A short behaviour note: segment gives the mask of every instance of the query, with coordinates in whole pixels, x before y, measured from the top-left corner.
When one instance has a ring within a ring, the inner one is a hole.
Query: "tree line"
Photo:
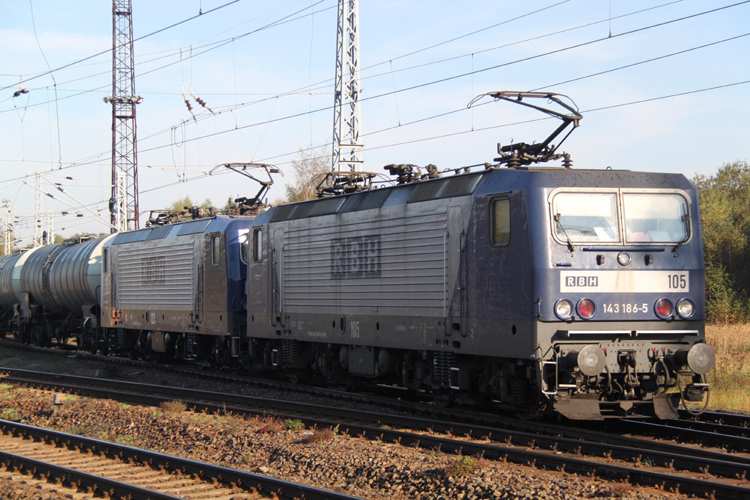
[[[703,233],[704,255],[706,274],[706,306],[707,321],[715,323],[744,323],[750,321],[750,165],[746,160],[723,164],[716,174],[711,176],[696,175],[691,181],[699,191],[701,223]]]

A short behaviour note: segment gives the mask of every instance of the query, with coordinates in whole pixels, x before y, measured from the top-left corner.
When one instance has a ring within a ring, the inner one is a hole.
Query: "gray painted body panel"
[[[59,312],[60,306],[49,291],[48,280],[48,273],[50,265],[55,256],[56,251],[60,248],[59,244],[40,247],[31,252],[26,260],[23,264],[20,274],[18,293],[29,293],[30,297],[31,303],[42,305],[46,312]]]
[[[80,317],[83,305],[90,307],[99,303],[99,290],[101,278],[101,249],[105,242],[114,236],[110,235],[80,243],[65,246],[55,253],[54,258],[49,267],[49,289],[56,302],[67,310]]]
[[[0,265],[0,308],[7,310],[12,310],[14,304],[18,303],[18,300],[13,288],[13,282],[12,280],[13,272],[16,262],[20,259],[22,254],[15,254],[4,258]]]

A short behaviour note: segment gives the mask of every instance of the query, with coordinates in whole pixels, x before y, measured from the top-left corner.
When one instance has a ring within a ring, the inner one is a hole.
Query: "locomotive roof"
[[[481,196],[523,189],[537,189],[565,187],[620,188],[662,188],[691,190],[693,185],[681,174],[673,174],[605,169],[576,169],[541,167],[515,168],[492,169],[479,172],[473,172],[437,179],[375,189],[363,192],[277,206],[257,216],[254,225],[326,215],[401,205],[431,200],[471,195]]]
[[[153,240],[200,233],[210,233],[226,230],[229,225],[233,222],[239,220],[249,221],[254,218],[251,216],[215,216],[184,222],[154,227],[119,233],[113,240],[111,244],[115,245],[140,241]]]

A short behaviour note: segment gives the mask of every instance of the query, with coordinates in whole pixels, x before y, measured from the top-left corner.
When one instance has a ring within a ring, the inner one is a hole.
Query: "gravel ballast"
[[[181,411],[180,404],[166,405],[162,408],[132,406],[109,400],[97,400],[74,396],[68,397],[61,410],[52,413],[52,394],[3,384],[0,388],[0,417],[32,425],[180,456],[372,499],[566,499],[589,498],[672,499],[682,496],[655,490],[638,488],[631,485],[471,457],[463,457],[343,435],[335,429],[305,429],[296,422],[283,422],[271,416],[246,418],[234,415],[207,415]],[[44,355],[22,353],[8,349],[0,351],[0,366],[15,367],[12,360],[23,357],[23,368],[86,375],[101,368],[76,362],[65,362],[62,369],[44,365]],[[8,474],[0,474],[0,498],[71,498],[65,494],[32,486],[24,487],[17,474],[11,481]],[[183,386],[192,383],[180,376],[181,382],[161,380]],[[201,389],[210,389],[203,380]]]

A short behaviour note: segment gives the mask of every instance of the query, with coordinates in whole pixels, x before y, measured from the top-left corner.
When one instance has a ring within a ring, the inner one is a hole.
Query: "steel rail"
[[[270,409],[295,410],[294,414],[276,415],[281,418],[297,418],[309,425],[328,427],[339,426],[340,430],[355,435],[428,448],[470,454],[569,471],[597,474],[606,477],[626,478],[638,484],[651,486],[660,484],[698,494],[713,494],[723,498],[750,498],[750,489],[716,482],[676,476],[666,481],[661,473],[567,457],[559,457],[557,453],[587,454],[601,457],[639,462],[644,459],[672,470],[677,469],[743,480],[750,465],[750,458],[666,444],[602,434],[593,436],[609,442],[592,442],[591,433],[579,434],[575,438],[551,436],[520,431],[422,419],[315,405],[226,394],[94,379],[87,379],[97,383],[109,383],[130,389],[144,388],[151,394],[145,395],[134,392],[118,393],[120,397],[134,397],[154,403],[170,400],[175,396],[193,395],[201,400],[181,398],[183,402],[198,409],[215,412],[267,414]],[[392,429],[393,424],[441,432],[470,435],[472,439],[485,439],[504,443],[499,445],[401,431]],[[56,380],[48,384],[60,387],[64,381],[83,381],[84,377],[53,375]],[[93,389],[77,385],[69,385],[77,390],[99,392],[106,396],[116,395],[112,388]],[[345,419],[375,420],[384,427],[351,423]],[[315,413],[328,412],[334,419],[309,416]],[[547,448],[550,452],[524,450],[519,447]],[[165,396],[154,396],[157,392],[172,393]],[[227,406],[227,399],[232,405],[241,404],[246,406]],[[211,398],[219,402],[208,403]]]
[[[723,423],[712,422],[708,421],[697,421],[676,419],[660,422],[664,425],[672,427],[694,430],[716,433],[747,438],[750,437],[750,428]]]
[[[679,410],[680,420],[719,423],[739,427],[750,428],[750,414],[735,414],[717,411],[705,411],[699,416],[690,415],[686,410]]]
[[[660,439],[670,438],[698,442],[705,446],[713,446],[732,450],[740,452],[750,452],[750,438],[736,435],[731,432],[732,428],[725,429],[723,426],[715,427],[709,430],[704,430],[693,428],[686,428],[668,423],[664,424],[659,424],[651,422],[631,421],[621,423],[623,430],[630,429],[634,432],[642,434],[652,433],[659,436]],[[729,430],[731,433],[724,433],[723,430]]]
[[[204,480],[211,478],[228,485],[240,485],[244,488],[255,488],[260,491],[268,491],[285,498],[304,498],[308,500],[363,500],[357,497],[252,473],[205,463],[174,456],[60,432],[8,421],[0,420],[0,432],[8,433],[41,441],[61,443],[66,446],[102,453],[126,461],[148,465],[153,468],[178,471],[185,475],[196,475]],[[170,496],[163,498],[177,498]]]
[[[516,446],[527,446],[532,443],[539,446],[552,448],[567,439],[569,449],[579,449],[584,444],[582,452],[603,456],[618,448],[629,449],[628,453],[619,453],[617,458],[634,460],[648,452],[651,459],[664,455],[663,463],[698,472],[710,465],[714,472],[730,478],[741,476],[745,468],[750,466],[750,457],[729,454],[612,434],[549,424],[509,420],[495,420],[493,425],[483,425],[419,418],[274,399],[146,384],[123,381],[0,368],[0,373],[8,374],[3,381],[47,385],[52,391],[63,386],[72,391],[109,398],[147,403],[154,406],[176,398],[197,411],[248,413],[262,415],[272,409],[281,418],[298,418],[310,424],[326,425],[339,423],[343,420],[370,422],[374,420],[389,426],[400,425],[416,429],[429,429],[433,431],[471,436],[475,439],[512,440]],[[729,446],[735,437],[716,435],[722,445]],[[335,417],[335,421],[312,417],[313,414]],[[650,424],[649,429],[662,429],[659,425]],[[702,432],[696,438],[704,438]]]
[[[22,473],[27,471],[36,477],[43,476],[49,481],[50,478],[55,479],[65,487],[66,482],[71,488],[79,490],[83,488],[95,495],[104,495],[108,497],[158,500],[180,500],[181,497],[171,495],[115,480],[28,457],[0,450],[0,463],[8,469],[14,469]]]

